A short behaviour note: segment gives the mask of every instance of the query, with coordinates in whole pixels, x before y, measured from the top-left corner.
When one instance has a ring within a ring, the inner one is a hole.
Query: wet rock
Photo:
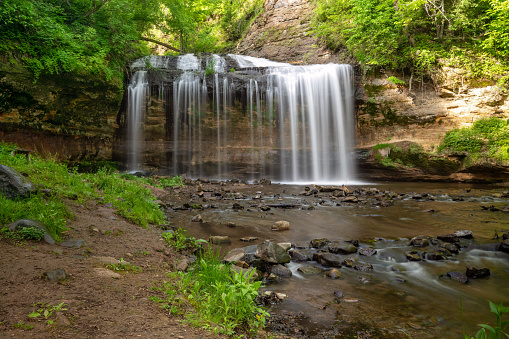
[[[330,242],[328,239],[324,238],[319,238],[311,240],[310,245],[313,248],[321,249],[325,247]]]
[[[249,281],[251,282],[259,280],[261,280],[262,276],[256,269],[252,267],[248,268],[242,268],[235,265],[231,265],[230,267],[230,271],[242,274],[247,278],[249,277]]]
[[[312,275],[320,273],[323,271],[321,268],[314,266],[308,265],[310,266],[302,266],[297,269],[297,271],[307,275]]]
[[[227,222],[227,226],[231,228],[234,228],[238,226],[233,222],[229,221],[231,222]]]
[[[117,279],[121,278],[121,274],[117,273],[105,268],[94,268],[94,273],[99,277],[106,278],[110,278]]]
[[[405,254],[406,257],[408,261],[420,261],[422,260],[420,256],[418,251],[407,251]]]
[[[81,248],[86,246],[87,244],[85,240],[81,239],[69,239],[60,243],[61,246],[71,248]]]
[[[502,237],[504,239],[502,240],[506,240],[509,239],[509,232],[505,233],[504,233]]]
[[[359,241],[355,239],[351,239],[353,240],[347,240],[344,242],[354,245],[355,247],[359,247]]]
[[[239,239],[242,241],[247,242],[252,242],[259,239],[258,237],[244,237]]]
[[[346,267],[353,268],[358,262],[358,260],[357,259],[353,257],[350,257],[344,260],[343,260],[341,264]]]
[[[55,244],[56,242],[54,238],[50,235],[48,230],[45,224],[37,220],[25,219],[20,219],[6,226],[11,231],[15,231],[19,230],[23,228],[36,228],[41,230],[45,232],[44,236],[44,240],[48,243],[51,244]]]
[[[359,201],[359,199],[355,196],[349,196],[345,197],[342,201],[342,202],[349,203],[358,203]]]
[[[459,252],[459,250],[456,244],[448,243],[442,243],[437,246],[439,251],[447,252],[450,252],[447,254],[458,254]]]
[[[340,254],[344,255],[356,253],[357,251],[357,247],[352,244],[348,243],[342,243],[334,242],[328,244],[328,248],[329,252],[336,254]]]
[[[332,269],[326,272],[326,276],[334,280],[337,279],[341,278],[342,274],[342,273],[339,269],[335,268]]]
[[[376,254],[377,252],[377,250],[371,247],[364,247],[358,250],[360,255],[368,256],[372,256]]]
[[[498,251],[503,251],[501,252],[509,253],[509,239],[505,239],[504,241],[499,244],[498,249]]]
[[[65,270],[63,269],[55,269],[57,270],[52,270],[44,273],[44,275],[48,280],[53,281],[62,281],[66,279],[67,275]]]
[[[437,236],[438,239],[444,241],[444,242],[453,243],[457,243],[459,240],[458,236],[457,236],[454,234],[444,234],[446,235],[441,235]]]
[[[344,295],[343,294],[341,291],[334,291],[334,293],[333,293],[336,298],[343,298]]]
[[[473,232],[468,230],[460,230],[455,232],[454,231],[454,235],[459,238],[470,239],[474,238],[473,236]]]
[[[13,200],[19,198],[25,198],[27,197],[36,190],[35,186],[25,177],[13,168],[0,164],[0,193],[7,198]]]
[[[307,251],[299,250],[293,250],[289,251],[289,253],[291,260],[299,262],[304,261],[308,261],[309,259],[308,253]]]
[[[232,207],[233,210],[240,210],[244,209],[244,206],[243,206],[236,202],[236,203],[233,204]]]
[[[256,251],[254,255],[264,261],[269,263],[280,264],[286,263],[290,262],[290,255],[282,247],[277,244],[273,242],[268,242],[266,241],[258,246]]]
[[[281,278],[289,278],[293,275],[292,274],[291,270],[284,266],[280,264],[279,264],[271,267],[270,272],[272,274],[274,274]]]
[[[302,205],[301,208],[303,210],[314,210],[315,208],[314,206],[310,205]]]
[[[271,209],[271,207],[264,205],[259,207],[261,211],[270,211]]]
[[[373,270],[373,266],[369,263],[365,262],[359,262],[354,265],[354,269],[363,272]]]
[[[258,183],[260,185],[264,186],[268,185],[271,185],[271,180],[263,178],[259,180]]]
[[[341,263],[342,261],[340,256],[330,253],[324,252],[320,252],[318,253],[314,253],[313,256],[313,260],[316,261],[322,265],[328,267],[336,267],[340,268],[342,266]]]
[[[200,214],[196,214],[198,215],[193,216],[191,220],[193,222],[203,222],[203,219],[201,215]]]
[[[468,278],[466,274],[461,272],[455,271],[450,271],[452,272],[447,272],[447,276],[452,279],[462,283],[464,284],[468,282]]]
[[[425,259],[428,260],[436,261],[441,260],[445,260],[447,259],[445,255],[443,253],[434,251],[435,252],[429,252],[425,254]]]
[[[271,229],[274,231],[278,231],[289,230],[290,228],[290,223],[287,221],[278,221],[274,224],[273,224]]]
[[[213,244],[219,245],[220,244],[229,244],[231,243],[231,239],[227,236],[210,236],[210,240],[209,241]]]
[[[416,247],[425,247],[429,245],[429,237],[422,235],[414,237],[410,241],[410,245]]]
[[[360,282],[362,282],[364,284],[370,284],[374,282],[374,279],[372,277],[364,276],[359,276],[358,278]]]
[[[245,255],[245,251],[244,248],[235,248],[237,249],[233,249],[227,253],[223,259],[224,262],[228,262],[230,263],[237,262],[243,260],[244,260]]]
[[[278,243],[278,245],[282,247],[285,251],[287,251],[291,249],[292,245],[290,242],[281,242],[283,243]]]
[[[487,268],[476,268],[467,265],[466,268],[466,276],[473,279],[482,278],[486,277],[490,275],[490,270]]]

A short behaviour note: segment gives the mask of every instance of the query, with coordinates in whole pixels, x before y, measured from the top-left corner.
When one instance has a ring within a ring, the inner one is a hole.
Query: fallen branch
[[[143,37],[143,36],[139,39],[142,40],[152,42],[158,44],[167,48],[173,51],[180,53],[180,50],[170,45],[156,40],[151,38]]]

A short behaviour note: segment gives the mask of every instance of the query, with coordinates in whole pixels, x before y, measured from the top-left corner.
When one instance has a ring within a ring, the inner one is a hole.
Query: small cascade
[[[177,57],[150,57],[135,61],[131,68],[142,68],[146,64],[162,66],[157,70],[149,72],[154,79],[150,81],[152,93],[162,99],[166,118],[164,135],[152,137],[158,139],[157,147],[166,147],[166,151],[151,150],[165,155],[166,161],[152,161],[158,164],[166,164],[168,174],[184,174],[191,177],[210,177],[218,179],[241,178],[252,179],[269,178],[273,180],[286,182],[347,183],[355,179],[355,169],[351,154],[354,134],[353,90],[353,71],[351,66],[332,64],[324,65],[296,66],[248,56],[208,54],[200,58],[192,54]],[[131,106],[147,105],[134,97],[131,93],[140,81],[140,71],[135,74],[129,89],[129,119],[131,119]],[[132,153],[136,154],[140,139],[132,134],[129,128],[129,143]],[[140,124],[128,122],[128,127]],[[152,99],[151,104],[160,101]],[[148,85],[144,79],[146,92]]]
[[[140,169],[140,146],[142,139],[143,125],[147,102],[147,96],[149,95],[148,86],[147,71],[138,71],[133,75],[131,83],[128,88],[128,117],[127,121],[128,135],[128,147],[129,151],[128,156],[128,170],[135,171]]]

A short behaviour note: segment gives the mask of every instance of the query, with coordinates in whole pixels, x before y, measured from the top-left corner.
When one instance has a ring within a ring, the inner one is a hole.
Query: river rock
[[[325,247],[330,242],[328,239],[324,238],[318,238],[310,241],[310,246],[313,248],[321,249]]]
[[[342,272],[338,269],[336,268],[334,268],[326,272],[326,276],[334,280],[337,279],[338,279],[342,276]]]
[[[292,250],[288,252],[292,260],[295,261],[299,262],[302,261],[306,261],[310,260],[308,253],[308,251],[302,250]]]
[[[229,221],[231,222],[227,222],[227,226],[231,228],[234,228],[238,226],[233,222]]]
[[[9,199],[14,200],[18,198],[25,198],[31,195],[36,189],[33,183],[13,168],[0,164],[0,193]]]
[[[358,250],[360,255],[368,256],[372,256],[376,254],[377,252],[377,250],[371,247],[364,247]]]
[[[444,241],[444,242],[453,243],[457,243],[459,240],[458,236],[457,236],[454,234],[444,234],[446,235],[441,235],[437,236],[438,239]]]
[[[231,239],[228,237],[230,236],[210,236],[210,242],[213,244],[219,245],[220,244],[231,244]]]
[[[502,237],[504,239],[502,240],[506,240],[509,239],[509,232],[505,233],[504,233]]]
[[[429,237],[422,235],[414,237],[410,241],[410,245],[416,247],[425,247],[429,245]]]
[[[335,254],[340,254],[344,255],[356,253],[358,249],[357,248],[357,247],[350,243],[346,243],[342,242],[343,243],[337,242],[333,242],[328,244],[328,251]]]
[[[364,272],[367,271],[373,270],[373,266],[369,263],[365,262],[359,262],[354,265],[354,269],[360,271]]]
[[[252,242],[259,239],[257,238],[259,237],[244,237],[239,239],[242,241],[247,242]]]
[[[66,279],[67,275],[65,270],[63,269],[55,269],[57,270],[52,270],[44,273],[44,275],[48,280],[53,281],[62,281]]]
[[[244,248],[235,248],[237,249],[233,249],[228,252],[223,259],[224,262],[227,262],[232,263],[240,261],[244,259],[245,253]]]
[[[460,230],[455,232],[454,231],[454,235],[459,238],[470,239],[474,238],[473,236],[473,232],[469,230]]]
[[[422,260],[418,251],[407,251],[405,254],[408,261],[420,261]]]
[[[289,278],[293,275],[292,274],[291,270],[284,266],[280,264],[271,266],[270,273],[277,275],[278,277],[285,278]]]
[[[203,219],[201,215],[200,214],[196,214],[198,215],[193,216],[191,220],[193,222],[203,222]]]
[[[350,257],[344,260],[343,260],[341,264],[346,267],[353,268],[357,263],[358,261],[359,260],[353,257]]]
[[[287,221],[277,221],[276,223],[272,225],[272,230],[274,231],[278,231],[289,230],[290,228],[290,223]]]
[[[345,197],[342,201],[342,202],[349,203],[358,203],[359,201],[359,199],[355,196],[349,196]]]
[[[450,243],[442,243],[437,246],[439,251],[442,250],[449,252],[451,254],[458,254],[459,252],[459,250],[456,244]]]
[[[312,275],[317,274],[322,272],[322,269],[316,266],[306,265],[308,266],[302,266],[297,269],[297,271],[307,275]]]
[[[468,278],[466,274],[461,272],[455,271],[450,271],[452,272],[447,272],[447,276],[452,279],[462,283],[464,284],[468,282]]]
[[[343,298],[344,294],[343,296],[343,292],[339,291],[334,291],[334,293],[333,293],[336,298]]]
[[[286,263],[290,262],[290,255],[282,247],[275,243],[266,241],[258,246],[256,251],[254,255],[264,261],[269,263],[280,264]]]
[[[436,261],[441,260],[445,260],[447,259],[445,255],[441,252],[434,251],[432,252],[427,252],[425,255],[425,259],[428,260]]]
[[[504,241],[499,244],[498,249],[500,251],[507,253],[509,253],[509,239],[505,239]]]
[[[6,226],[11,231],[15,231],[19,230],[23,228],[36,228],[41,230],[45,232],[44,236],[44,240],[48,243],[51,244],[55,244],[56,242],[54,238],[50,235],[48,230],[45,224],[37,220],[25,219],[20,219]]]
[[[341,263],[341,259],[342,258],[337,255],[330,253],[324,252],[320,252],[318,253],[314,253],[313,256],[313,260],[316,261],[322,265],[328,267],[336,267],[340,268],[342,266]]]
[[[268,185],[271,185],[271,180],[263,178],[259,180],[258,183],[260,185],[264,186]]]
[[[466,268],[466,276],[473,279],[482,278],[486,277],[490,275],[490,270],[487,268],[476,268],[467,265]]]

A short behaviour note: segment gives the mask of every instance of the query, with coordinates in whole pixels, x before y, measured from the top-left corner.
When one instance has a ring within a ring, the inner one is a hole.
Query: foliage
[[[28,317],[33,318],[38,318],[40,317],[45,319],[48,325],[51,325],[54,321],[53,319],[49,319],[52,315],[54,312],[58,312],[68,310],[63,306],[67,305],[63,302],[58,305],[46,305],[42,304],[43,307],[42,307],[35,311],[29,314]]]
[[[39,241],[44,238],[45,234],[43,230],[33,227],[25,227],[15,231],[11,231],[7,228],[3,228],[0,232],[6,238],[18,240],[32,240]]]
[[[313,22],[314,30],[331,49],[346,47],[368,71],[374,68],[389,68],[397,70],[410,71],[415,77],[426,77],[436,83],[440,81],[438,71],[441,66],[460,67],[466,69],[465,78],[484,78],[497,80],[502,87],[507,85],[509,68],[508,56],[509,52],[509,0],[503,0],[404,0],[395,2],[390,0],[316,0],[316,8]]]
[[[509,338],[509,334],[505,330],[505,326],[509,325],[509,321],[502,321],[502,317],[505,313],[509,313],[509,307],[504,307],[502,302],[497,306],[492,302],[488,300],[491,312],[495,314],[496,318],[496,323],[494,327],[486,324],[478,324],[478,326],[482,328],[476,333],[475,338],[467,335],[465,337],[468,339],[496,339]]]
[[[4,225],[20,219],[33,219],[41,221],[48,227],[48,231],[56,240],[60,240],[60,234],[66,230],[65,224],[72,219],[73,215],[66,203],[67,200],[74,200],[81,204],[93,199],[101,203],[112,203],[116,208],[116,213],[144,227],[149,223],[156,224],[165,223],[165,216],[156,203],[149,189],[140,181],[123,179],[120,174],[104,168],[95,173],[79,173],[74,169],[69,169],[65,164],[59,163],[53,159],[46,159],[36,156],[31,157],[30,161],[23,155],[11,156],[11,152],[16,146],[7,144],[0,144],[0,163],[12,167],[25,175],[36,185],[40,185],[51,188],[49,197],[41,193],[33,194],[28,198],[16,201],[9,200],[0,194],[0,225]]]
[[[161,236],[166,242],[169,247],[173,247],[176,251],[180,252],[186,250],[192,250],[196,249],[201,245],[199,244],[207,241],[200,239],[196,239],[193,237],[189,236],[188,232],[183,229],[179,228],[172,232],[164,232]]]
[[[447,133],[437,149],[438,152],[446,153],[459,152],[465,152],[475,160],[481,157],[488,159],[492,159],[502,161],[509,161],[509,121],[497,118],[490,118],[476,121],[471,127],[451,130]]]
[[[396,85],[406,85],[405,81],[399,79],[393,76],[390,76],[387,80],[391,82]]]
[[[224,32],[228,41],[235,41],[239,40],[250,25],[252,21],[262,13],[264,1],[262,0],[250,0],[248,1],[234,0],[232,1],[223,1],[222,8],[222,14],[220,24],[220,26]]]
[[[269,315],[265,310],[254,303],[262,282],[251,282],[251,275],[234,272],[230,272],[229,265],[221,262],[218,253],[207,251],[194,265],[193,269],[187,273],[181,272],[169,273],[171,281],[164,284],[161,290],[165,293],[166,298],[151,298],[159,302],[172,313],[185,313],[189,322],[212,330],[216,333],[231,335],[249,332],[255,333],[264,326],[265,320]]]
[[[114,271],[128,271],[136,273],[140,273],[142,270],[142,268],[138,266],[133,265],[126,261],[122,258],[120,258],[119,263],[115,264],[110,264],[105,267],[107,268]]]
[[[32,330],[34,327],[34,325],[30,324],[26,324],[22,321],[20,321],[17,323],[12,325],[13,328],[18,328],[26,330]]]

